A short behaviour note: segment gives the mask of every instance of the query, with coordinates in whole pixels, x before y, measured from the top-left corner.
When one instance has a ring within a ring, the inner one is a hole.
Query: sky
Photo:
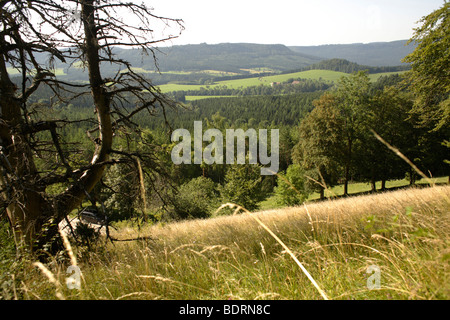
[[[290,46],[308,46],[326,44],[341,44],[379,42],[409,39],[413,33],[413,28],[418,27],[417,22],[424,16],[439,8],[444,4],[443,0],[319,0],[312,1],[296,0],[142,0],[153,9],[155,14],[183,20],[185,29],[178,39],[173,40],[166,45],[173,45],[207,43],[212,44],[229,42],[240,43],[282,44]],[[175,29],[164,32],[177,33]]]

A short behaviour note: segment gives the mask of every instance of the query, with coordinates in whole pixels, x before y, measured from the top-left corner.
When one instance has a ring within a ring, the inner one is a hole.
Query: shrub
[[[134,216],[136,203],[139,198],[139,182],[136,176],[137,174],[128,165],[118,164],[110,167],[104,179],[105,184],[109,188],[104,188],[102,196],[104,199],[104,205],[109,217],[109,221],[126,219]]]
[[[278,185],[275,189],[275,193],[279,196],[278,197],[280,204],[285,205],[298,205],[302,203],[306,200],[307,196],[305,189],[305,175],[303,169],[298,164],[294,164],[287,167],[286,174],[280,173],[278,177]]]
[[[267,195],[267,193],[262,182],[262,178],[260,174],[260,168],[253,165],[245,164],[247,165],[231,165],[226,174],[224,186],[220,188],[221,197],[224,204],[228,202],[237,204],[251,211],[258,208],[258,203],[265,199]]]
[[[208,218],[217,206],[217,192],[215,183],[210,179],[201,176],[193,179],[179,187],[178,193],[173,196],[173,209],[169,211],[170,216],[177,219],[200,218]]]

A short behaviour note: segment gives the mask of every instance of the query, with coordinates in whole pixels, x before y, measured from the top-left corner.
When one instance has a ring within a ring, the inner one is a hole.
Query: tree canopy
[[[450,120],[450,46],[450,3],[446,1],[441,8],[422,18],[420,27],[416,28],[413,36],[409,41],[417,43],[417,48],[410,54],[404,58],[404,61],[411,63],[412,68],[409,72],[409,79],[412,83],[412,88],[416,95],[415,105],[413,112],[419,115],[423,125],[427,126],[431,124],[436,130],[444,127],[448,127]]]

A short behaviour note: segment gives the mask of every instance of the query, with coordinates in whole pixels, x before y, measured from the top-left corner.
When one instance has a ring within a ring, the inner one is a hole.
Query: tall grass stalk
[[[34,262],[33,265],[39,268],[43,274],[47,277],[48,281],[55,286],[55,295],[58,299],[63,300],[65,300],[65,298],[61,291],[61,283],[57,280],[55,276],[45,265],[40,262]]]
[[[225,207],[236,208],[236,210],[242,211],[248,214],[264,228],[288,253],[300,268],[314,286],[318,291],[325,301],[330,299],[328,297],[313,278],[303,265],[285,243],[269,228],[255,215],[246,209],[238,205],[230,203],[228,203],[221,206],[218,211]]]
[[[326,201],[282,209],[248,213],[234,205],[236,215],[143,226],[139,229],[130,225],[112,231],[115,239],[129,239],[137,234],[141,236],[140,240],[109,243],[90,252],[80,249],[72,251],[83,274],[83,285],[80,291],[70,291],[59,284],[65,284],[64,266],[56,260],[34,271],[36,266],[31,264],[32,268],[25,267],[23,272],[15,274],[15,286],[18,299],[218,299],[324,299],[323,293],[329,299],[450,299],[450,253],[448,249],[450,242],[450,186],[436,186],[425,188],[416,188]],[[369,289],[366,285],[369,265],[377,265],[381,272],[381,288]],[[42,281],[43,273],[46,281]]]

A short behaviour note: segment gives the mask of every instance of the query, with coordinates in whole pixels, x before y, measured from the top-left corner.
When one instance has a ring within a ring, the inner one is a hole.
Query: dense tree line
[[[344,59],[340,59],[334,58],[335,59],[324,60],[320,62],[311,65],[303,68],[301,71],[318,69],[321,70],[328,70],[341,72],[348,73],[352,73],[366,70],[371,74],[387,72],[405,71],[410,69],[410,65],[388,66],[379,66],[377,67],[361,65]]]
[[[320,97],[322,91],[318,91],[310,93],[305,93],[280,96],[263,95],[259,96],[210,98],[193,101],[188,105],[186,109],[168,110],[166,114],[168,121],[172,124],[174,128],[192,128],[193,121],[205,119],[206,118],[211,119],[214,114],[219,114],[238,126],[245,125],[249,127],[255,127],[262,123],[266,125],[295,125],[313,108],[312,101]],[[149,118],[148,126],[152,128],[161,124],[161,121]],[[140,124],[145,125],[141,121]]]
[[[299,129],[299,141],[294,150],[294,162],[300,164],[315,181],[323,181],[328,187],[344,182],[344,194],[348,194],[348,184],[350,180],[369,181],[375,191],[375,181],[381,181],[384,190],[386,180],[408,177],[413,184],[417,173],[390,150],[381,144],[374,136],[374,131],[390,144],[396,147],[407,157],[413,160],[423,172],[428,172],[434,176],[448,175],[449,169],[445,161],[448,150],[442,143],[448,136],[449,130],[432,131],[433,126],[420,126],[418,117],[412,113],[415,98],[409,90],[402,90],[396,85],[372,90],[367,74],[360,72],[348,78],[342,78],[336,90],[326,93],[319,99],[314,101],[315,108],[302,122]],[[316,182],[313,189],[318,189],[323,193],[324,186]]]

